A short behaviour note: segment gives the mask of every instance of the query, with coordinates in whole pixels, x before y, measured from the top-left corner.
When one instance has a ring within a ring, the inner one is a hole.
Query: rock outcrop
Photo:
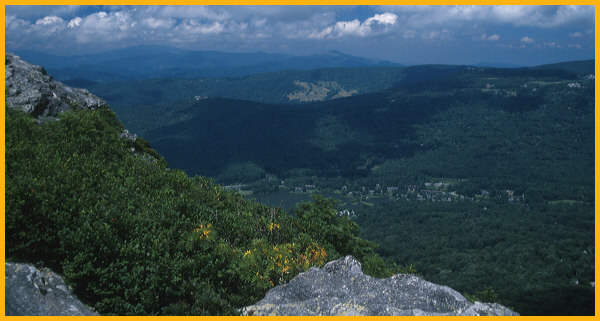
[[[24,61],[18,56],[7,52],[5,59],[5,75],[6,101],[7,107],[17,108],[31,114],[35,117],[53,117],[66,110],[82,108],[89,109],[93,109],[108,105],[105,101],[83,89],[72,88],[53,80],[51,76],[47,75],[43,68]]]
[[[18,263],[5,263],[5,315],[10,316],[68,316],[99,315],[86,306],[71,293],[60,275],[53,272],[47,268],[40,270],[31,265]]]
[[[498,304],[470,302],[459,293],[451,288],[431,283],[415,275],[399,274],[387,279],[377,279],[363,274],[360,263],[351,256],[327,263],[323,268],[313,268],[299,275],[286,284],[278,286],[268,291],[264,299],[254,305],[244,308],[242,312],[246,315],[289,315],[310,316],[319,315],[323,316],[346,315],[395,316],[420,315],[518,315],[511,310]]]

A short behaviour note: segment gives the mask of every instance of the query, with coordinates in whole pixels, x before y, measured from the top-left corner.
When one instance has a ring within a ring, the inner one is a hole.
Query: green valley
[[[316,192],[339,199],[337,212],[359,223],[362,237],[379,243],[378,253],[391,262],[402,266],[411,264],[427,278],[475,295],[492,289],[500,302],[524,314],[551,314],[581,311],[593,312],[594,246],[594,81],[589,63],[583,62],[549,67],[506,69],[465,66],[421,66],[403,68],[404,77],[388,89],[327,101],[299,104],[262,102],[224,98],[187,99],[116,108],[120,118],[132,128],[144,128],[143,134],[173,167],[184,169],[187,173],[212,176],[229,188],[271,205],[293,208],[293,200]],[[531,302],[553,302],[542,307]],[[565,297],[555,297],[550,293],[560,293]]]

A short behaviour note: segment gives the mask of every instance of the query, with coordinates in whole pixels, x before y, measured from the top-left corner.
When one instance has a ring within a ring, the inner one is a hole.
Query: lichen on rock
[[[32,265],[19,263],[5,263],[5,314],[8,316],[70,316],[99,315],[85,305],[72,294],[67,286],[61,276],[46,268],[42,269],[38,269]]]
[[[320,269],[314,267],[292,279],[289,283],[275,287],[268,292],[263,300],[242,310],[244,315],[268,315],[331,316],[354,315],[372,316],[431,315],[518,315],[514,311],[495,303],[470,302],[458,292],[448,287],[429,282],[418,276],[405,274],[399,274],[387,279],[378,279],[363,274],[360,263],[350,255],[344,258],[330,262]]]
[[[54,80],[46,72],[43,67],[37,66],[24,61],[18,56],[7,52],[5,59],[5,83],[6,103],[7,107],[16,108],[20,109],[38,118],[53,117],[64,111],[74,109],[94,109],[108,105],[105,101],[84,89],[72,88]]]

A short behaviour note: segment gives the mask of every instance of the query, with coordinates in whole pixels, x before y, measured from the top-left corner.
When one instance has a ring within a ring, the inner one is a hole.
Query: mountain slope
[[[328,260],[351,254],[359,256],[374,276],[386,276],[392,272],[373,251],[376,245],[358,238],[358,226],[348,218],[337,216],[333,201],[317,197],[297,208],[294,215],[244,199],[238,194],[226,190],[204,177],[188,177],[183,171],[169,169],[162,158],[142,139],[128,134],[113,112],[105,106],[63,109],[51,114],[38,113],[49,117],[36,118],[37,112],[28,113],[12,102],[20,92],[35,92],[32,88],[51,87],[73,90],[51,81],[50,77],[41,77],[41,69],[12,56],[5,61],[13,79],[28,79],[33,81],[14,83],[7,92],[6,111],[6,261],[26,261],[49,267],[62,274],[79,299],[103,315],[204,315],[238,314],[240,308],[256,301],[270,288],[313,266],[320,266]],[[50,110],[42,104],[34,110]]]
[[[357,67],[355,68],[330,68],[305,71],[299,70],[256,74],[240,78],[204,78],[194,79],[172,78],[151,79],[93,84],[85,87],[89,90],[105,98],[113,106],[121,111],[125,111],[125,107],[174,102],[185,99],[202,99],[208,97],[213,98],[217,97],[274,103],[294,103],[310,101],[329,100],[358,94],[384,90],[397,84],[405,78],[405,67]]]
[[[402,86],[450,76],[465,71],[467,67],[459,66],[425,65],[409,67],[373,67],[320,69],[308,71],[286,71],[253,75],[241,78],[163,79],[153,79],[125,82],[98,84],[87,87],[91,91],[106,98],[129,129],[143,135],[152,129],[171,124],[179,120],[178,115],[183,115],[182,110],[188,108],[189,104],[209,98],[228,98],[270,103],[295,103],[325,101],[363,94],[382,91],[392,87]]]
[[[486,177],[492,174],[506,181],[516,175],[547,181],[559,162],[563,172],[578,162],[589,164],[593,129],[593,82],[561,71],[531,71],[527,70],[469,69],[465,67],[461,73],[401,86],[384,93],[374,93],[319,103],[296,105],[277,105],[213,98],[197,101],[183,101],[166,105],[153,105],[140,110],[140,116],[155,114],[172,119],[172,124],[146,132],[149,140],[175,166],[192,173],[200,173],[216,177],[229,163],[249,161],[276,175],[281,175],[295,168],[307,168],[321,176],[352,176],[365,174],[363,169],[357,170],[370,158],[375,161],[370,166],[385,164],[389,160],[404,158],[410,161],[411,174],[439,177]],[[507,164],[516,164],[514,175],[507,175]],[[586,174],[574,175],[584,185]],[[444,156],[435,164],[426,159]],[[579,83],[581,87],[568,87],[572,83]],[[533,164],[537,158],[542,163]],[[491,171],[482,165],[493,167]],[[482,127],[482,118],[487,125]]]
[[[578,61],[566,62],[551,64],[544,65],[533,67],[535,69],[547,69],[562,70],[575,73],[582,75],[589,75],[595,73],[595,60],[584,60]]]

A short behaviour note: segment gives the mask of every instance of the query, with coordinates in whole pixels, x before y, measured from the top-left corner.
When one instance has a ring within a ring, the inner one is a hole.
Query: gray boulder
[[[363,274],[360,263],[350,256],[328,263],[322,268],[313,268],[299,275],[286,284],[277,286],[267,292],[265,298],[254,305],[246,307],[241,312],[246,315],[288,315],[311,316],[361,315],[369,316],[446,315],[518,315],[513,311],[498,304],[470,302],[459,293],[451,288],[431,283],[415,275],[399,274],[387,279],[378,279]]]
[[[59,82],[53,80],[51,76],[47,75],[43,68],[24,61],[18,56],[7,52],[5,59],[5,77],[6,107],[18,108],[39,118],[50,117],[54,117],[61,112],[72,109],[94,109],[103,106],[107,106],[106,102],[84,89],[78,89],[69,87]]]
[[[69,290],[62,277],[48,269],[37,270],[33,265],[15,263],[5,263],[5,314],[8,316],[18,315],[25,316],[68,316],[99,315],[78,300]]]

